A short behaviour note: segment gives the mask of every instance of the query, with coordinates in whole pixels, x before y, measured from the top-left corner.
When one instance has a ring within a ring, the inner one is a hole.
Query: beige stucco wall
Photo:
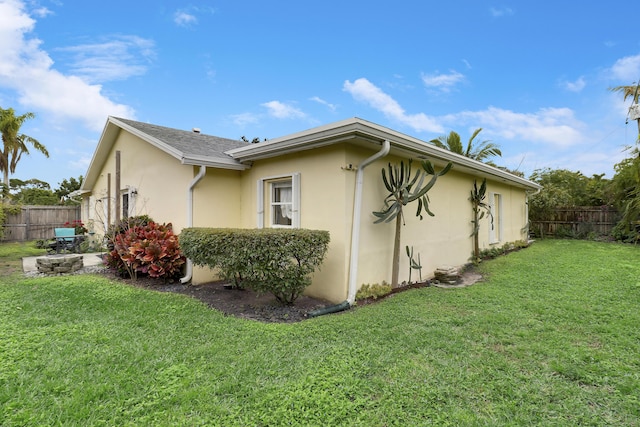
[[[205,176],[195,186],[193,191],[193,227],[238,228],[243,226],[240,216],[242,195],[241,188],[241,171],[207,168]],[[193,270],[192,283],[197,284],[205,283],[219,278],[210,268],[196,266]],[[198,173],[199,168],[193,172]]]
[[[320,270],[315,273],[307,294],[339,303],[347,298],[347,291],[356,169],[362,161],[375,153],[374,149],[347,144],[335,144],[330,146],[269,159],[254,161],[250,169],[239,171],[208,168],[205,176],[194,188],[193,225],[199,227],[230,227],[257,228],[257,180],[300,173],[300,227],[330,231],[331,240],[327,256]],[[197,167],[183,165],[176,159],[127,132],[121,132],[94,186],[87,209],[83,209],[83,220],[94,219],[96,232],[101,232],[102,210],[100,199],[106,195],[107,174],[111,173],[113,198],[115,185],[115,150],[121,150],[121,191],[131,186],[137,190],[135,215],[146,214],[159,222],[172,222],[177,234],[187,225],[187,197],[189,184],[198,171]],[[474,176],[454,169],[448,174],[440,178],[429,194],[431,210],[435,213],[435,218],[424,214],[422,222],[415,216],[416,204],[408,205],[405,212],[406,225],[402,227],[400,281],[408,280],[409,261],[404,246],[413,246],[415,256],[420,255],[423,279],[431,277],[435,268],[444,265],[461,265],[469,262],[473,246],[469,195],[473,185]],[[364,172],[363,205],[360,220],[360,249],[356,286],[391,281],[394,223],[374,224],[373,211],[381,210],[383,200],[387,193],[381,178],[381,169],[391,162],[401,161],[398,157],[388,156],[370,165]],[[488,193],[500,193],[502,200],[502,240],[492,245],[499,245],[526,238],[522,230],[526,223],[524,190],[496,181],[488,181]],[[216,278],[213,271],[203,268],[195,268],[193,278],[195,284],[206,282]],[[481,248],[489,248],[489,221],[484,219],[479,234]],[[418,280],[418,271],[412,271],[412,280]],[[270,194],[265,191],[265,205]],[[414,170],[420,167],[416,160]]]
[[[431,217],[423,213],[423,221],[416,217],[417,204],[411,204],[405,207],[405,223],[401,231],[400,262],[399,282],[409,280],[409,259],[406,254],[406,246],[413,247],[415,259],[420,254],[423,279],[431,277],[436,268],[446,265],[457,266],[468,263],[472,254],[473,247],[471,218],[472,214],[469,198],[473,184],[474,176],[456,171],[455,167],[447,174],[440,177],[429,193],[430,207],[435,216]],[[381,169],[391,162],[400,162],[400,158],[389,156],[371,165],[365,172],[365,182],[363,208],[361,222],[361,240],[357,286],[367,283],[371,284],[391,281],[393,244],[394,240],[395,222],[374,224],[375,218],[371,211],[382,209],[382,201],[387,193],[381,179]],[[488,181],[488,192],[498,192],[503,198],[503,231],[502,240],[494,245],[501,246],[508,242],[525,239],[522,229],[526,223],[524,206],[525,196],[524,190],[495,182]],[[483,219],[479,235],[481,249],[489,248],[489,221]],[[418,280],[419,272],[414,270],[411,277],[412,281]],[[413,167],[414,171],[421,166],[414,160]]]
[[[107,196],[107,177],[111,173],[111,223],[115,218],[115,205],[116,151],[120,151],[120,191],[127,191],[128,186],[137,190],[134,215],[148,215],[158,223],[172,223],[177,234],[186,224],[187,187],[195,174],[192,166],[181,165],[178,160],[167,154],[128,132],[121,131],[104,164],[89,199],[88,218],[82,218],[87,222],[93,222],[94,230],[98,235],[103,233],[103,225],[106,221],[102,205],[102,198]]]
[[[254,162],[252,168],[242,172],[241,185],[242,202],[241,212],[242,226],[248,228],[256,228],[258,215],[257,197],[257,183],[259,179],[278,177],[299,173],[301,190],[300,207],[300,227],[308,229],[327,230],[330,234],[331,240],[326,258],[320,269],[314,275],[312,284],[304,293],[333,301],[343,301],[346,297],[347,275],[346,248],[348,244],[347,236],[350,229],[351,206],[352,202],[346,195],[345,189],[353,187],[354,172],[343,169],[345,162],[344,144],[335,146],[306,151],[273,159],[267,159]],[[265,191],[265,205],[270,195]]]

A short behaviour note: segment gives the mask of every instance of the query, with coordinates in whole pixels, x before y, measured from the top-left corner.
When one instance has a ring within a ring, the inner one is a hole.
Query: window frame
[[[489,192],[489,204],[491,213],[493,220],[493,225],[489,224],[489,244],[496,244],[503,241],[503,216],[504,212],[503,205],[503,197],[501,193],[495,192]],[[497,200],[497,206],[495,205]]]
[[[300,173],[294,173],[265,177],[257,180],[257,228],[300,228]],[[274,224],[273,209],[276,206],[281,206],[281,202],[273,202],[274,187],[285,182],[290,182],[292,195],[291,206],[291,210],[292,216],[291,221],[291,225]],[[265,187],[268,192],[268,202],[265,198]],[[268,213],[265,218],[265,210],[268,209]]]
[[[126,219],[130,217],[135,216],[136,210],[137,189],[133,187],[128,186],[123,190],[121,190],[121,209],[122,219]]]

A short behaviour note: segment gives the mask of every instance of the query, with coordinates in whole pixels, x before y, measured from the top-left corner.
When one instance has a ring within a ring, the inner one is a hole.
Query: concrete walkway
[[[100,253],[87,253],[83,254],[83,263],[84,267],[97,266],[103,265],[103,261],[101,256],[105,254],[104,252]],[[26,273],[29,272],[37,271],[36,262],[36,258],[47,257],[55,257],[59,255],[53,254],[51,255],[44,255],[32,257],[28,257],[22,258],[23,271]]]

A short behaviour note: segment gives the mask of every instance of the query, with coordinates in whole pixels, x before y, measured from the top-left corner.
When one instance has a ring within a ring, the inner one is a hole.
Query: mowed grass
[[[227,317],[188,297],[140,290],[91,275],[13,280],[0,284],[0,425],[178,425],[263,426],[556,425],[640,425],[640,247],[580,241],[549,240],[481,265],[486,281],[467,288],[451,290],[428,288],[400,293],[377,304],[292,324],[266,324]]]

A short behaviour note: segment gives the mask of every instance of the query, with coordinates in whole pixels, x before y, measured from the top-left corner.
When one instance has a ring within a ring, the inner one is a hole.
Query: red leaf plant
[[[172,279],[180,276],[182,268],[186,261],[180,250],[178,238],[173,232],[171,223],[160,225],[150,221],[147,225],[134,226],[123,233],[116,234],[113,240],[114,248],[107,257],[106,263],[110,267],[115,269],[122,275],[127,275],[135,280],[139,274],[144,274],[154,278]]]

